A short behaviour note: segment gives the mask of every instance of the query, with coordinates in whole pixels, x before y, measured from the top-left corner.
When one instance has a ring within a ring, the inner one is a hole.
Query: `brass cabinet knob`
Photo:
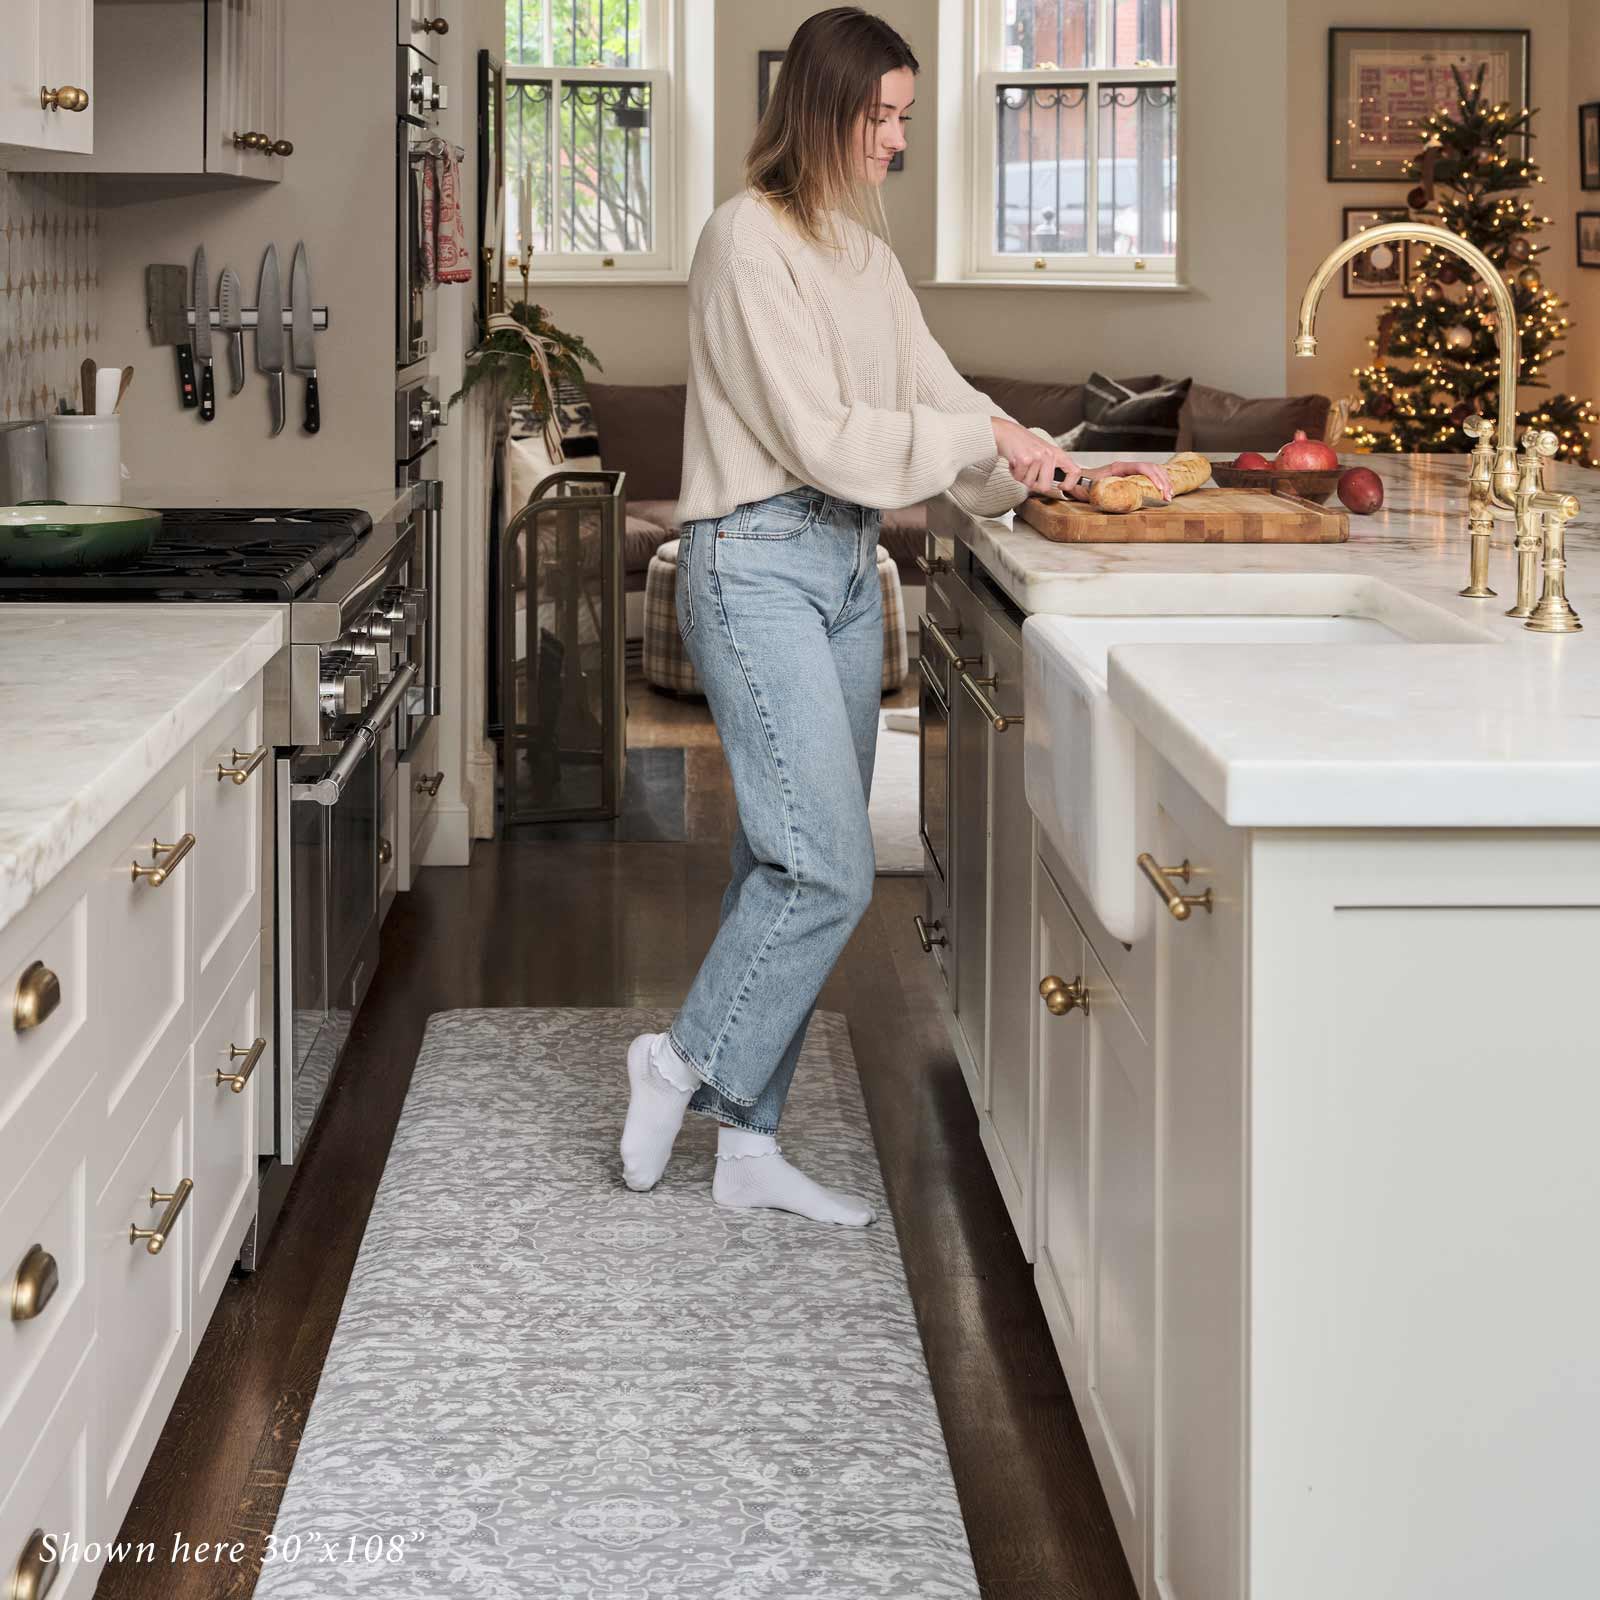
[[[229,1060],[243,1058],[245,1064],[239,1072],[234,1074],[224,1074],[219,1067],[216,1071],[216,1084],[219,1088],[225,1083],[230,1085],[233,1093],[241,1093],[252,1074],[266,1047],[266,1038],[258,1036],[249,1047],[241,1048],[229,1042]]]
[[[1058,976],[1048,975],[1040,981],[1039,992],[1048,1010],[1055,1016],[1062,1016],[1076,1008],[1087,1014],[1089,1009],[1089,1000],[1087,988],[1081,976],[1075,977],[1069,985]]]
[[[63,85],[54,89],[41,86],[40,95],[41,108],[71,112],[82,112],[89,106],[89,93],[82,88],[69,85]]]
[[[424,774],[417,779],[414,786],[415,794],[426,794],[432,797],[437,796],[445,775],[442,770],[431,775]]]
[[[449,24],[447,20],[442,18],[424,18],[417,24],[420,32],[442,35],[448,34]]]
[[[937,920],[927,923],[921,915],[917,914],[913,919],[921,946],[924,953],[931,953],[935,945],[946,945],[947,940],[942,931],[942,923]]]
[[[61,991],[58,976],[41,961],[35,960],[26,967],[19,978],[13,999],[13,1025],[16,1032],[28,1031],[41,1025],[60,1005]]]
[[[270,136],[257,131],[248,131],[243,133],[235,132],[232,141],[235,147],[258,151],[269,149],[271,144]]]
[[[273,155],[284,158],[291,156],[294,152],[294,146],[292,142],[281,138],[271,142],[270,150]]]
[[[52,1587],[60,1569],[59,1556],[47,1553],[47,1538],[44,1528],[35,1528],[10,1574],[9,1587],[6,1592],[7,1600],[43,1600]]]
[[[142,1229],[130,1223],[130,1245],[141,1239],[147,1240],[147,1252],[152,1255],[160,1254],[169,1235],[192,1192],[193,1180],[184,1177],[172,1193],[163,1195],[151,1187],[149,1201],[151,1207],[162,1205],[167,1207],[155,1229]]]
[[[59,1272],[56,1259],[37,1242],[29,1249],[13,1278],[11,1298],[11,1317],[15,1321],[31,1320],[41,1314],[59,1287]]]
[[[1189,919],[1194,908],[1199,906],[1209,914],[1214,911],[1212,890],[1208,888],[1200,895],[1185,895],[1175,887],[1171,880],[1176,878],[1187,884],[1196,870],[1186,858],[1178,867],[1161,867],[1150,853],[1143,853],[1136,858],[1139,869],[1161,897],[1173,918],[1181,922]]]
[[[380,837],[378,845],[378,860],[381,865],[388,865],[393,860],[393,844],[388,838]]]
[[[196,835],[187,831],[179,840],[172,844],[164,844],[152,839],[151,854],[157,865],[150,867],[141,866],[136,859],[131,865],[131,879],[135,882],[141,878],[147,879],[152,887],[159,887],[166,882],[177,865],[183,860],[196,844]]]
[[[230,778],[235,785],[242,785],[263,764],[269,748],[264,745],[251,752],[243,753],[233,748],[230,752],[230,765],[218,764],[216,774],[217,782]]]

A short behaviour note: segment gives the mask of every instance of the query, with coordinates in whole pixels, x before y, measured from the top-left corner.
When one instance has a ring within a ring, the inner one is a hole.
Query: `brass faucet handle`
[[[1553,458],[1558,452],[1559,442],[1554,432],[1530,428],[1524,435],[1521,444],[1522,450],[1528,457]]]
[[[1464,421],[1462,425],[1465,432],[1474,439],[1487,439],[1495,432],[1495,424],[1492,419],[1477,413],[1471,413]]]

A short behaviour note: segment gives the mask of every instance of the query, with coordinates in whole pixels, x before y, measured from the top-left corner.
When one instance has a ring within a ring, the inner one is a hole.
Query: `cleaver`
[[[177,351],[177,365],[182,403],[185,408],[197,408],[199,404],[190,329],[187,322],[188,272],[182,265],[150,264],[146,267],[147,321],[153,342],[158,345],[174,345]]]

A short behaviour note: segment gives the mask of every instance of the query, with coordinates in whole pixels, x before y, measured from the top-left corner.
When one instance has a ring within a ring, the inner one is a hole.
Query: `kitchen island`
[[[1376,459],[1389,504],[1338,545],[1053,545],[1019,522],[972,519],[946,500],[932,509],[923,701],[928,906],[918,928],[945,981],[949,1027],[999,1185],[1018,1228],[1140,1593],[1196,1600],[1580,1592],[1600,1559],[1589,1460],[1600,1413],[1600,1276],[1590,1270],[1600,1212],[1591,1130],[1600,1120],[1600,1067],[1587,997],[1600,931],[1600,474],[1552,468],[1548,483],[1588,502],[1567,530],[1568,594],[1592,631],[1543,637],[1503,614],[1514,592],[1508,537],[1493,552],[1494,600],[1468,601],[1465,459]]]
[[[0,982],[9,1014],[0,1036],[0,1281],[8,1314],[0,1323],[0,1569],[16,1592],[87,1600],[190,1364],[257,1212],[260,1130],[272,1127],[272,839],[263,675],[285,641],[283,608],[242,604],[117,605],[0,604],[0,715],[14,737],[0,785]]]

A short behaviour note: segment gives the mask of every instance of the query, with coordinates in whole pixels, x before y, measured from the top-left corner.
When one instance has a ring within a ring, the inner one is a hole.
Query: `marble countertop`
[[[209,719],[271,659],[285,639],[282,607],[237,604],[12,604],[0,605],[0,726],[7,731],[0,780],[0,928],[4,927],[95,837],[164,765],[198,735]]]
[[[251,509],[283,509],[304,507],[309,504],[328,509],[355,509],[365,511],[376,526],[393,519],[396,511],[412,494],[414,486],[399,488],[394,486],[366,487],[356,485],[337,492],[317,492],[308,499],[303,494],[253,495],[245,498]],[[171,507],[196,508],[236,508],[241,504],[238,493],[197,491],[193,486],[153,483],[133,478],[124,484],[123,504],[159,509]]]
[[[960,539],[1024,611],[1072,614],[1313,611],[1327,575],[1373,579],[1381,586],[1370,614],[1383,614],[1382,593],[1396,590],[1479,627],[1483,643],[1291,645],[1124,645],[1110,650],[1108,680],[1110,700],[1230,825],[1267,827],[1600,827],[1600,472],[1569,466],[1550,467],[1546,486],[1577,494],[1585,509],[1567,528],[1568,594],[1587,630],[1568,636],[1534,635],[1503,613],[1514,591],[1510,519],[1498,523],[1489,579],[1499,598],[1475,602],[1458,597],[1467,575],[1465,457],[1346,457],[1385,478],[1386,509],[1370,517],[1352,516],[1349,543],[1314,545],[1061,545],[1046,540],[1023,522],[971,518],[944,496],[931,506],[930,526]]]

